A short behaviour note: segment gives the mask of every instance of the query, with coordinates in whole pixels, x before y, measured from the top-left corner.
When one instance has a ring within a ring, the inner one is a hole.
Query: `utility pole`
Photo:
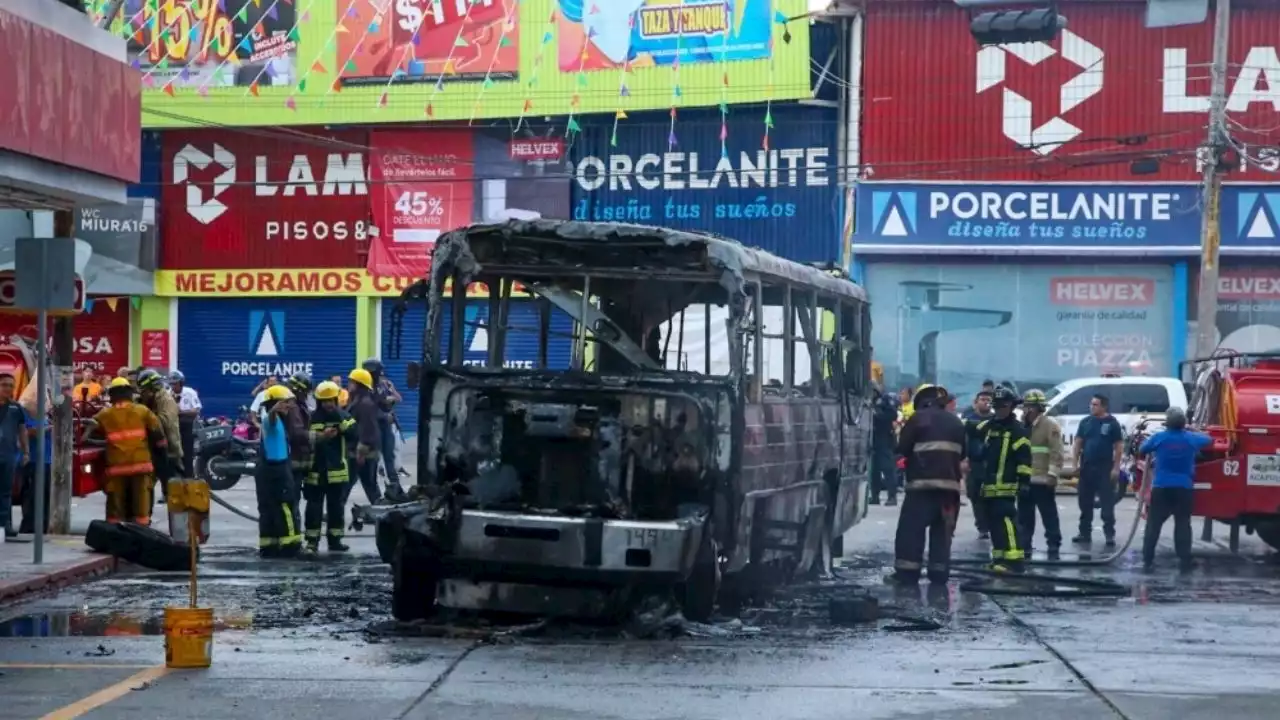
[[[71,534],[72,471],[73,461],[73,423],[71,393],[73,358],[73,316],[60,317],[53,322],[53,365],[56,371],[54,376],[53,435],[53,464],[51,472],[50,511],[50,532],[54,534]],[[74,212],[69,210],[60,210],[53,213],[53,237],[72,239],[75,235]]]
[[[1222,155],[1230,147],[1226,116],[1228,49],[1230,21],[1230,0],[1216,0],[1216,7],[1211,75],[1211,89],[1207,155],[1204,159],[1202,186],[1202,204],[1201,261],[1198,298],[1197,331],[1198,340],[1196,350],[1198,357],[1210,357],[1218,345],[1216,318],[1218,309],[1220,216],[1222,173],[1226,169],[1221,162]]]

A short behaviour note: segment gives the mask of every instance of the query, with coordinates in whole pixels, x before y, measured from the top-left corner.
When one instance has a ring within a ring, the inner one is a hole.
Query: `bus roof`
[[[441,236],[433,253],[433,264],[465,270],[468,256],[474,262],[472,247],[489,239],[509,245],[512,241],[539,244],[543,242],[589,245],[598,242],[605,251],[605,244],[623,244],[641,251],[648,245],[655,247],[702,247],[708,267],[732,278],[738,291],[743,292],[749,275],[810,286],[829,294],[866,301],[868,297],[862,287],[846,278],[816,267],[784,259],[759,249],[745,246],[733,240],[712,234],[640,225],[543,219],[529,220],[514,219],[498,223],[477,224],[453,230]]]

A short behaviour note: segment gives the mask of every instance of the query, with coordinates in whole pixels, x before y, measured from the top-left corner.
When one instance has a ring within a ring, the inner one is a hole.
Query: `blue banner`
[[[860,183],[856,196],[857,219],[856,246],[926,250],[982,246],[998,248],[1039,247],[1087,250],[1115,248],[1194,247],[1199,244],[1201,218],[1198,187],[1188,185],[914,184]]]
[[[1240,248],[1276,248],[1280,234],[1280,186],[1229,186],[1224,188],[1221,211],[1222,244]]]
[[[839,261],[841,255],[838,176],[839,162],[836,145],[838,123],[835,114],[816,108],[776,105],[771,108],[735,108],[725,119],[716,111],[685,111],[674,124],[665,114],[635,114],[621,123],[608,116],[586,117],[570,151],[572,167],[571,218],[578,220],[635,223],[716,233],[799,262]],[[774,128],[765,126],[766,112]]]

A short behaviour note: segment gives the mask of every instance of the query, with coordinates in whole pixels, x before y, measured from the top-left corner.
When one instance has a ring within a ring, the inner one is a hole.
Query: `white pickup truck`
[[[1128,434],[1144,417],[1163,416],[1169,407],[1188,408],[1189,401],[1184,385],[1177,379],[1170,377],[1125,376],[1121,377],[1093,377],[1072,379],[1062,383],[1047,392],[1048,414],[1062,426],[1065,446],[1070,447],[1080,422],[1089,412],[1090,402],[1095,393],[1108,397],[1110,410]],[[1071,453],[1067,451],[1064,464],[1072,465]],[[1151,433],[1162,427],[1155,423],[1148,427]]]

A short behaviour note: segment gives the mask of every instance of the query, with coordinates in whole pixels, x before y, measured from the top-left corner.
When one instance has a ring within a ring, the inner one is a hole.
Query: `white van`
[[[1054,418],[1063,429],[1065,445],[1070,448],[1080,421],[1089,413],[1091,399],[1096,393],[1108,397],[1110,411],[1128,434],[1144,417],[1161,416],[1171,407],[1188,408],[1188,398],[1183,383],[1172,377],[1140,377],[1093,377],[1072,379],[1064,382],[1047,392],[1047,414]],[[1071,466],[1072,458],[1069,449],[1064,459],[1066,465]],[[1154,424],[1149,427],[1152,432],[1159,430],[1161,426]]]

